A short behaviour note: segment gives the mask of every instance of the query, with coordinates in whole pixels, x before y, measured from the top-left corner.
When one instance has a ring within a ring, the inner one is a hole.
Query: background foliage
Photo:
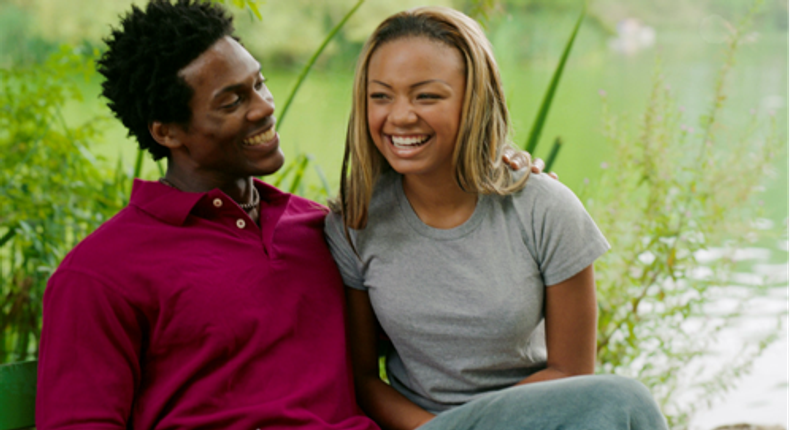
[[[71,127],[64,121],[62,108],[66,100],[80,97],[73,80],[93,73],[94,51],[64,48],[39,65],[0,70],[0,147],[4,155],[0,164],[0,301],[0,362],[21,360],[35,355],[40,328],[41,298],[46,281],[68,251],[82,238],[119,210],[127,199],[131,178],[122,168],[111,169],[109,164],[93,155],[89,149],[98,133],[99,119]]]
[[[582,198],[603,231],[614,240],[614,249],[596,264],[599,296],[598,358],[602,370],[637,377],[653,389],[674,427],[683,426],[694,412],[732,385],[736,376],[744,373],[767,345],[776,340],[781,330],[761,334],[730,363],[701,378],[700,365],[717,333],[741,315],[752,299],[765,294],[777,282],[767,279],[739,286],[735,277],[737,252],[779,232],[759,223],[764,208],[754,194],[767,174],[773,177],[772,166],[779,155],[785,156],[785,142],[779,139],[775,117],[751,117],[749,126],[735,134],[728,133],[721,118],[727,100],[726,81],[734,64],[736,51],[750,28],[749,14],[730,35],[721,68],[711,90],[706,113],[698,119],[699,134],[683,123],[689,121],[664,75],[660,60],[656,66],[646,110],[641,115],[635,128],[626,117],[604,110],[604,133],[615,149],[614,169],[607,169],[597,182],[583,189]],[[739,304],[726,310],[714,307],[726,295],[738,296]],[[695,392],[698,401],[690,402],[678,395],[685,390]],[[782,321],[777,314],[775,321],[781,327]],[[603,102],[606,107],[606,93],[602,93]]]
[[[776,281],[764,277],[744,283],[738,275],[746,269],[737,255],[753,246],[774,247],[776,238],[787,238],[787,108],[775,98],[751,99],[735,92],[752,75],[763,81],[775,78],[750,69],[758,46],[785,50],[781,68],[787,65],[787,1],[768,1],[739,27],[726,24],[748,15],[743,0],[698,1],[590,0],[586,16],[555,97],[537,154],[546,158],[551,143],[560,133],[567,142],[556,166],[564,182],[577,191],[614,247],[597,265],[599,292],[599,370],[633,376],[651,386],[676,428],[682,428],[696,409],[728,389],[781,330],[781,326],[760,334],[727,365],[709,373],[698,371],[718,334],[732,324],[755,299],[770,293]],[[135,147],[99,100],[93,62],[102,46],[100,39],[131,1],[0,0],[0,151],[0,293],[0,363],[35,357],[40,323],[40,302],[47,278],[70,248],[126,204],[134,171]],[[320,201],[331,195],[336,182],[351,86],[350,71],[365,37],[385,16],[423,1],[396,2],[368,0],[327,45],[291,106],[287,124],[278,131],[287,138],[288,165],[268,182]],[[523,143],[582,5],[578,0],[437,0],[430,3],[457,7],[477,17],[486,27],[502,69],[515,126],[514,141]],[[358,0],[288,1],[220,0],[237,12],[237,26],[246,45],[262,62],[276,99],[283,104],[310,57]],[[669,46],[686,46],[676,42],[710,16],[726,17],[718,31],[725,42],[701,59],[697,52],[661,52],[659,48],[620,58],[606,52],[606,44],[619,35],[622,20],[636,16],[662,31]],[[582,82],[599,79],[595,72],[617,66],[633,72],[595,95]],[[680,66],[702,71],[700,88],[689,94],[673,88]],[[148,180],[160,176],[161,168],[147,159],[138,172]],[[636,63],[646,56],[658,59],[650,77]],[[766,185],[782,202],[764,204]],[[787,71],[776,86],[787,94]],[[733,306],[720,306],[725,297],[738,298]],[[682,66],[670,61],[679,55]]]

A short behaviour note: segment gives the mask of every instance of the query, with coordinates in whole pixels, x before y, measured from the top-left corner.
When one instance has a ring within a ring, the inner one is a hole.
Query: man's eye
[[[232,102],[224,104],[222,107],[225,108],[231,108],[235,107],[240,104],[240,103],[242,99],[241,97],[236,97]]]

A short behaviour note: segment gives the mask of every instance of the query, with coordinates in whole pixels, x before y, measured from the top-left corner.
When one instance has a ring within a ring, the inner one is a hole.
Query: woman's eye
[[[424,94],[419,94],[416,99],[427,100],[434,100],[442,98],[437,94],[423,93]]]
[[[378,100],[383,100],[387,98],[387,95],[383,93],[371,93],[370,96],[371,99]]]

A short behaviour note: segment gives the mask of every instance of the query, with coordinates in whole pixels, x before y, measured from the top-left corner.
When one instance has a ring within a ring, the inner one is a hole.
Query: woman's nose
[[[405,100],[404,100],[394,102],[390,116],[390,121],[396,125],[404,125],[413,123],[417,120],[417,116],[413,108],[412,104]]]

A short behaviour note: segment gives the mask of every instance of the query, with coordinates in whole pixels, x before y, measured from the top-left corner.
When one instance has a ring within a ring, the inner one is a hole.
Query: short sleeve
[[[58,269],[48,283],[43,300],[43,324],[39,356],[38,389],[36,400],[36,424],[39,429],[70,428],[95,429],[125,429],[132,408],[135,388],[140,382],[140,353],[142,342],[142,333],[135,309],[115,291],[91,276],[69,270]]]
[[[601,232],[576,195],[562,183],[545,175],[532,175],[527,182],[526,188],[516,194],[514,203],[522,221],[524,238],[539,265],[545,286],[551,286],[564,281],[577,274],[606,252],[610,246]]]
[[[359,260],[351,245],[346,238],[340,214],[331,212],[326,216],[325,231],[326,239],[332,255],[339,269],[345,285],[352,288],[360,290],[368,290],[364,285],[364,280],[359,267]],[[349,234],[353,240],[356,235],[353,230],[349,230]]]

